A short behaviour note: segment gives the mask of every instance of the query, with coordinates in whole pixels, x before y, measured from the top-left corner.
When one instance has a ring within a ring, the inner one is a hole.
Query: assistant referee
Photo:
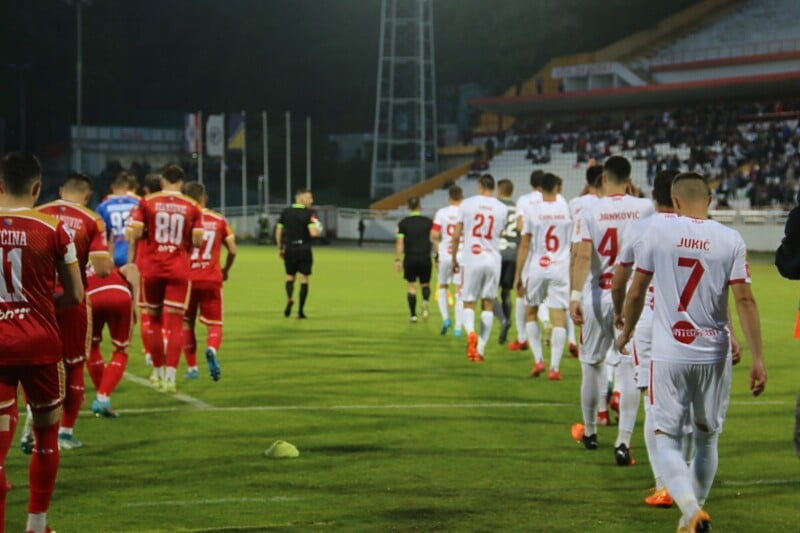
[[[432,266],[430,233],[433,220],[420,214],[420,199],[412,196],[407,203],[410,214],[399,222],[396,234],[396,249],[395,268],[399,273],[403,269],[404,277],[408,284],[408,292],[407,296],[411,323],[417,322],[416,309],[416,285],[417,279],[422,289],[423,300],[422,305],[422,318],[426,320],[429,316],[430,281]]]
[[[296,191],[294,204],[284,210],[279,218],[276,230],[276,241],[279,247],[280,255],[284,262],[286,278],[285,285],[287,301],[284,313],[286,317],[290,316],[294,302],[293,295],[295,276],[299,278],[300,283],[299,298],[298,319],[305,319],[304,308],[308,294],[308,279],[311,274],[313,261],[311,242],[312,238],[318,237],[322,231],[322,225],[310,208],[313,204],[312,192],[308,189],[303,188]]]

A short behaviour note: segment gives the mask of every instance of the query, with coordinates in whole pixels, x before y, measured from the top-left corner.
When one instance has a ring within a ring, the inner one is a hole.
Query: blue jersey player
[[[105,222],[109,241],[114,243],[114,262],[116,266],[124,266],[128,261],[128,242],[125,236],[126,223],[131,210],[139,204],[139,197],[129,191],[129,178],[126,172],[120,172],[111,183],[112,194],[108,195],[97,207],[97,212]]]

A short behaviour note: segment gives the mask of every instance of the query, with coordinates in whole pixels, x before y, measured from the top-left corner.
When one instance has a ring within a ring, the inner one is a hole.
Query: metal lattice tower
[[[433,24],[433,0],[382,0],[381,9],[380,46],[377,73],[377,87],[371,175],[371,196],[375,198],[387,195],[422,181],[438,169],[436,133],[437,129]]]

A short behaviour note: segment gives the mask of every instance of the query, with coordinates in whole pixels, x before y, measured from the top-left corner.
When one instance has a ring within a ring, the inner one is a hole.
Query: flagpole
[[[264,134],[262,140],[264,144],[264,211],[267,211],[267,206],[269,206],[269,145],[267,135],[267,111],[261,111],[261,126],[264,131]]]
[[[311,188],[311,123],[311,119],[307,115],[306,120],[306,188],[310,190]]]
[[[247,198],[247,152],[246,129],[246,112],[242,110],[242,133],[243,137],[242,148],[242,170],[241,174],[242,186],[242,203],[243,225],[242,229],[243,233],[248,227]]]
[[[222,116],[222,150],[220,172],[220,191],[221,213],[224,215],[226,211],[226,176],[225,157],[227,137],[225,119],[225,114],[223,111]]]
[[[204,129],[203,126],[203,116],[202,111],[198,111],[196,115],[199,123],[197,129],[197,141],[196,146],[198,149],[198,181],[202,184],[204,180],[203,173],[204,154],[203,145],[203,141],[202,141]]]
[[[286,162],[286,204],[291,206],[291,132],[291,121],[290,112],[285,112],[286,130],[286,152],[285,156]]]

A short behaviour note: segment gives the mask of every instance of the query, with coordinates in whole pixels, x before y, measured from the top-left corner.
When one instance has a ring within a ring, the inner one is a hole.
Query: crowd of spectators
[[[768,103],[759,102],[698,105],[637,115],[611,116],[596,116],[584,119],[532,122],[518,121],[513,129],[493,137],[499,148],[526,150],[526,158],[537,164],[549,163],[554,146],[564,153],[574,153],[576,163],[602,158],[621,150],[632,151],[634,159],[647,160],[648,182],[663,168],[699,170],[717,185],[719,206],[727,206],[734,197],[747,197],[752,207],[792,205],[800,187],[800,101],[776,101]]]

